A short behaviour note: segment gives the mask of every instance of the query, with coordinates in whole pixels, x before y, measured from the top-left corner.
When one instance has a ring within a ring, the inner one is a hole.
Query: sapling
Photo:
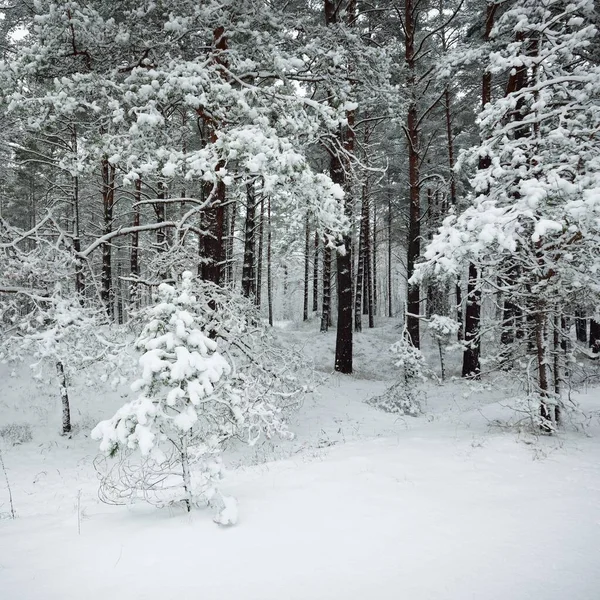
[[[141,311],[145,324],[135,346],[142,352],[139,361],[141,376],[131,387],[137,396],[118,410],[112,418],[98,424],[91,435],[100,441],[100,450],[105,456],[117,459],[116,466],[100,462],[105,469],[101,486],[101,498],[108,502],[121,503],[142,499],[160,505],[181,503],[187,511],[202,503],[217,507],[216,522],[223,525],[236,523],[237,515],[235,500],[221,495],[217,485],[223,474],[220,455],[227,441],[237,436],[254,445],[262,432],[268,436],[274,433],[287,434],[281,403],[292,396],[279,387],[269,390],[258,372],[273,384],[276,374],[268,374],[269,367],[259,363],[254,370],[242,359],[252,347],[253,331],[262,329],[257,322],[246,319],[235,303],[224,301],[228,294],[217,287],[195,282],[191,272],[184,272],[180,282],[174,285],[163,283],[158,288],[158,303]],[[246,370],[238,371],[234,350]]]
[[[427,326],[430,334],[437,344],[438,348],[440,361],[441,379],[443,382],[445,379],[445,350],[453,340],[460,328],[460,324],[452,318],[437,314],[433,314],[428,320]]]
[[[397,381],[393,384],[381,395],[368,400],[369,404],[389,412],[415,416],[421,412],[421,399],[423,392],[418,388],[419,383],[426,380],[428,371],[423,354],[409,342],[405,335],[390,347],[390,351],[394,365],[399,369],[399,376]]]

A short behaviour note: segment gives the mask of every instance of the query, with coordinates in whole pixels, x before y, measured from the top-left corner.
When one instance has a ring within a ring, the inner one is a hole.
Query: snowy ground
[[[48,390],[39,393],[21,377],[11,378],[0,372],[0,424],[35,419],[32,441],[15,447],[2,446],[18,519],[0,519],[0,600],[141,599],[211,598],[245,600],[391,599],[504,600],[594,600],[600,597],[600,426],[592,419],[585,433],[570,430],[548,439],[489,425],[495,419],[514,418],[501,392],[482,391],[465,396],[466,388],[459,381],[429,388],[426,414],[418,418],[400,418],[377,411],[363,401],[382,392],[392,374],[384,349],[399,335],[389,324],[357,336],[356,375],[349,377],[329,374],[335,334],[319,335],[307,327],[286,329],[286,334],[314,357],[324,382],[318,395],[307,400],[292,424],[297,440],[274,447],[265,445],[243,461],[238,453],[229,455],[230,470],[223,489],[239,498],[240,523],[226,530],[213,524],[209,511],[198,511],[189,516],[174,509],[105,506],[96,499],[97,483],[93,465],[97,445],[86,436],[86,427],[121,403],[118,393],[99,400],[92,394],[73,398],[80,432],[69,441],[54,434],[59,418]],[[9,508],[5,480],[0,472],[0,514],[6,516]],[[599,408],[598,392],[590,390],[580,398],[583,406]]]

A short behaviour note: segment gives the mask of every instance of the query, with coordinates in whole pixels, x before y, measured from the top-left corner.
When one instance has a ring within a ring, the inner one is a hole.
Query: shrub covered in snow
[[[400,373],[398,380],[381,395],[368,400],[369,404],[388,412],[415,416],[421,412],[421,408],[423,392],[419,388],[419,383],[426,380],[427,369],[423,354],[404,337],[390,347],[394,366],[398,368]]]
[[[131,387],[139,396],[123,406],[111,419],[102,422],[91,432],[94,438],[101,440],[100,449],[107,456],[119,455],[120,461],[105,473],[100,494],[109,502],[129,501],[140,497],[157,504],[183,502],[187,509],[203,501],[220,509],[214,521],[230,525],[236,521],[235,499],[223,497],[216,486],[222,475],[220,454],[227,441],[236,436],[253,445],[261,435],[289,435],[283,417],[285,406],[302,391],[302,386],[290,387],[284,373],[274,371],[269,356],[262,356],[254,343],[263,330],[259,322],[248,319],[230,292],[194,280],[191,272],[185,272],[177,285],[160,284],[158,303],[140,312],[146,323],[136,344],[142,355],[139,361],[141,376]]]

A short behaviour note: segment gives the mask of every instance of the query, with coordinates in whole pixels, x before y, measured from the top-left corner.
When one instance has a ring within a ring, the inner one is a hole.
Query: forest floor
[[[136,600],[208,598],[223,600],[398,600],[594,600],[600,597],[600,450],[599,389],[586,389],[576,397],[588,418],[581,415],[556,436],[536,436],[525,427],[508,426],[520,418],[512,406],[519,390],[510,383],[470,386],[457,379],[426,386],[427,398],[422,417],[399,417],[371,408],[364,400],[381,393],[395,376],[386,349],[400,334],[391,321],[381,320],[376,328],[356,336],[355,375],[342,377],[331,372],[335,333],[315,333],[316,325],[281,324],[282,334],[314,359],[320,384],[292,419],[293,441],[260,445],[249,457],[232,450],[225,458],[230,467],[222,490],[237,497],[240,508],[240,523],[227,529],[214,524],[209,510],[190,513],[147,506],[109,506],[97,500],[98,480],[93,466],[98,444],[89,438],[89,429],[100,418],[108,418],[123,400],[118,393],[103,395],[81,390],[73,394],[75,435],[69,440],[56,435],[60,414],[50,384],[40,391],[21,371],[11,378],[6,367],[0,373],[0,427],[13,423],[31,423],[33,440],[14,446],[0,439],[2,454],[17,516],[12,520],[5,475],[0,469],[0,598],[4,600]],[[458,357],[450,357],[450,372],[455,374]]]

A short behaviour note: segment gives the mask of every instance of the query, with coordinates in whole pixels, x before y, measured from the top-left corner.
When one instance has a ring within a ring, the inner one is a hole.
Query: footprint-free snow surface
[[[429,387],[425,415],[417,418],[390,416],[363,403],[366,398],[381,393],[386,384],[377,380],[377,339],[384,350],[392,328],[359,337],[357,354],[368,367],[353,376],[327,376],[317,395],[307,400],[291,424],[297,435],[295,441],[256,450],[250,461],[233,452],[223,490],[239,500],[240,520],[233,528],[215,526],[208,511],[184,512],[138,505],[123,508],[99,503],[93,460],[97,450],[83,426],[71,441],[56,437],[51,414],[41,416],[32,441],[14,447],[3,444],[2,453],[18,518],[0,520],[0,600],[175,600],[179,598],[233,600],[470,600],[597,600],[600,596],[600,436],[593,419],[585,432],[568,430],[556,436],[539,438],[489,424],[511,411],[497,392],[481,391],[466,397],[463,383]],[[3,398],[23,392],[24,381],[0,377]],[[7,518],[10,510],[5,475],[0,473],[0,513]],[[310,351],[325,356],[332,336],[321,337]],[[97,399],[80,412],[83,423],[98,415]],[[591,389],[579,399],[593,410],[600,394]],[[290,332],[297,343],[310,342],[308,333]],[[391,375],[381,366],[381,380]]]

